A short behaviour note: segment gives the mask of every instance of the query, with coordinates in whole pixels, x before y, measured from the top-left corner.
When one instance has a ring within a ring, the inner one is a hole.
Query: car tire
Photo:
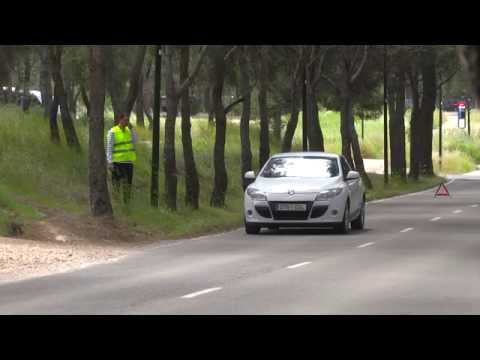
[[[363,230],[365,226],[365,198],[362,203],[362,205],[360,213],[356,219],[352,221],[351,225],[352,227],[352,229],[359,230]]]
[[[259,233],[261,229],[259,226],[249,223],[246,222],[245,225],[245,232],[250,235],[255,235],[259,234]]]
[[[340,234],[347,234],[349,233],[351,229],[350,212],[350,206],[348,202],[347,203],[345,207],[345,210],[342,222],[338,224],[335,228],[336,232]]]

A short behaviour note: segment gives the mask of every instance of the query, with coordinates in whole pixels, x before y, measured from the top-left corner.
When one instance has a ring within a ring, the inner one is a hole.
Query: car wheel
[[[250,235],[254,235],[259,234],[259,233],[261,229],[259,226],[249,223],[246,222],[245,225],[245,232]]]
[[[351,229],[350,212],[350,207],[348,202],[345,207],[344,217],[343,218],[342,222],[337,225],[336,227],[336,231],[341,234],[347,234],[349,233]]]
[[[365,200],[363,200],[361,210],[359,215],[356,219],[352,221],[351,225],[353,229],[359,230],[363,230],[365,226],[365,217],[366,213],[365,208]]]

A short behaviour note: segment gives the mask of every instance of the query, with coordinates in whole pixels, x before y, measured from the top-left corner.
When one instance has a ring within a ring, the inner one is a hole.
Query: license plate
[[[305,212],[307,209],[306,204],[291,204],[285,203],[287,204],[278,204],[277,207],[277,211],[294,211]]]

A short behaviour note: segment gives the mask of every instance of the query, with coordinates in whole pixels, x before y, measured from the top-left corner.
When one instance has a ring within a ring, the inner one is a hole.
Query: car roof
[[[293,157],[298,156],[313,156],[338,158],[341,156],[340,155],[332,153],[322,152],[291,152],[289,153],[283,153],[277,154],[272,156],[272,158],[285,157],[289,156]]]

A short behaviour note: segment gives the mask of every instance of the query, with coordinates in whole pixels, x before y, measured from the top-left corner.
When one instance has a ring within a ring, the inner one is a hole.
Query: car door
[[[361,191],[360,178],[355,180],[351,180],[345,181],[349,189],[350,194],[351,208],[351,214],[356,213],[360,209],[362,198]],[[342,156],[341,159],[342,170],[344,175],[345,180],[350,170],[352,170],[345,157]]]

